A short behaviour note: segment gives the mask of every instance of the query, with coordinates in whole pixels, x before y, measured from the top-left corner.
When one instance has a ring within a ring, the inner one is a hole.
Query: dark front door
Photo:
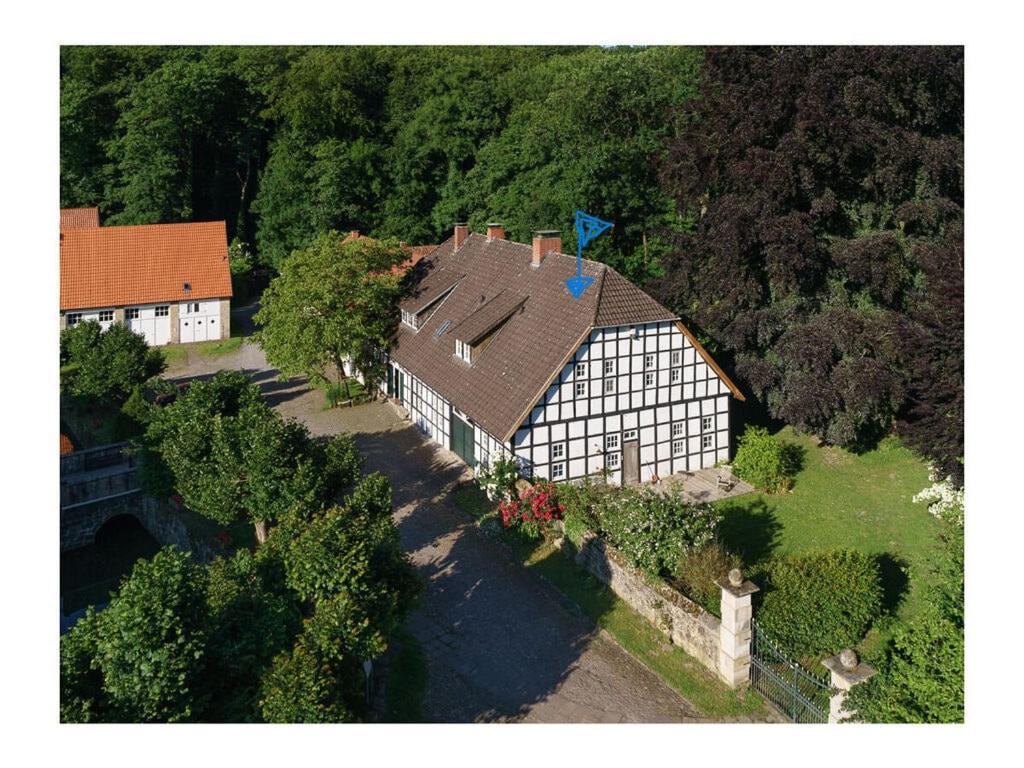
[[[451,420],[451,449],[464,461],[471,467],[476,467],[475,453],[474,432],[473,427],[453,413]]]
[[[405,405],[404,396],[404,373],[400,370],[396,370],[396,392],[395,394],[400,404]]]
[[[389,365],[387,368],[387,394],[389,397],[393,397],[395,393],[394,378],[395,370],[393,366]]]
[[[638,440],[628,441],[623,443],[623,456],[622,483],[640,483],[639,446]]]

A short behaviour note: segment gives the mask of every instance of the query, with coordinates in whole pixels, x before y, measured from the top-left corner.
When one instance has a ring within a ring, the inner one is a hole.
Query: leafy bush
[[[552,520],[559,519],[563,511],[562,505],[558,502],[556,486],[548,481],[539,481],[523,491],[517,500],[504,500],[499,506],[499,512],[504,528],[517,528],[529,538],[538,539],[546,535],[548,525]]]
[[[163,370],[163,358],[159,351],[148,347],[144,339],[122,324],[114,324],[104,331],[95,321],[87,321],[61,331],[60,339],[61,385],[64,392],[100,400],[110,400],[122,404],[135,388]]]
[[[602,496],[597,512],[600,529],[614,546],[619,549],[631,564],[654,576],[662,576],[675,566],[681,553],[705,546],[714,538],[716,528],[721,519],[721,514],[709,504],[693,504],[678,490],[673,490],[664,495],[642,489],[622,488]]]
[[[586,534],[592,530],[589,519],[582,516],[576,511],[566,511],[564,514],[563,523],[565,536],[576,548],[580,547]]]
[[[675,578],[677,587],[689,597],[714,615],[720,615],[721,601],[721,589],[715,584],[715,580],[725,577],[732,568],[742,568],[742,563],[739,557],[727,551],[723,545],[716,540],[702,547],[682,552],[673,568],[672,574]]]
[[[757,618],[767,633],[792,654],[803,657],[815,657],[834,653],[860,642],[873,622],[882,612],[883,593],[877,561],[872,557],[853,550],[833,550],[788,555],[776,558],[768,564],[765,594]]]
[[[785,491],[792,486],[793,478],[799,469],[799,446],[786,443],[768,432],[765,428],[748,426],[738,441],[738,447],[732,469],[738,477],[764,491],[772,493]]]
[[[513,458],[500,457],[492,463],[490,467],[481,468],[477,473],[477,480],[480,486],[491,500],[508,500],[513,498],[515,489],[515,483],[519,476],[517,461]]]

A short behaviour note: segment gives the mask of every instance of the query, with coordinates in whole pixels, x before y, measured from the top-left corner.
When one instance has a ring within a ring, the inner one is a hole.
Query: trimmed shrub
[[[567,509],[564,514],[563,522],[564,534],[567,539],[576,547],[580,547],[586,534],[592,530],[589,519],[581,515],[578,511],[574,510],[570,511]]]
[[[760,624],[773,639],[792,654],[801,657],[816,657],[836,653],[861,641],[875,619],[881,616],[883,593],[878,565],[875,558],[853,550],[834,550],[787,555],[776,558],[768,564],[765,594],[757,617]]]
[[[799,468],[799,447],[784,442],[761,427],[748,426],[738,441],[738,446],[732,469],[738,477],[764,491],[771,493],[783,492],[792,486],[793,478]]]
[[[680,491],[674,490],[665,495],[628,487],[603,496],[597,510],[600,530],[631,564],[653,576],[659,577],[671,571],[682,553],[707,545],[714,537],[716,528],[721,519],[721,514],[709,504],[695,504],[688,501]]]
[[[740,557],[731,553],[718,541],[713,541],[705,546],[681,553],[674,566],[672,574],[675,578],[675,586],[690,598],[714,615],[719,616],[721,605],[721,589],[715,584],[715,580],[725,577],[732,568],[743,568]]]

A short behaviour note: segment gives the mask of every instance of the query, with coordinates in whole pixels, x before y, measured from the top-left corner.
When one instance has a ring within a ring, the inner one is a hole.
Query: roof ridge
[[[591,328],[595,327],[600,309],[605,279],[608,269],[608,265],[603,265],[604,269],[600,270],[599,277],[599,282],[597,292],[597,296],[594,307],[594,311],[591,323]]]

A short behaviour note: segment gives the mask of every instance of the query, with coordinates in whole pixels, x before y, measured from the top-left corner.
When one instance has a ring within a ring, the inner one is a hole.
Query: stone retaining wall
[[[588,533],[575,554],[576,562],[608,586],[619,597],[670,638],[671,642],[680,647],[715,674],[719,675],[720,630],[721,621],[698,605],[666,585],[653,583],[641,573],[627,564],[623,556],[598,537]]]

